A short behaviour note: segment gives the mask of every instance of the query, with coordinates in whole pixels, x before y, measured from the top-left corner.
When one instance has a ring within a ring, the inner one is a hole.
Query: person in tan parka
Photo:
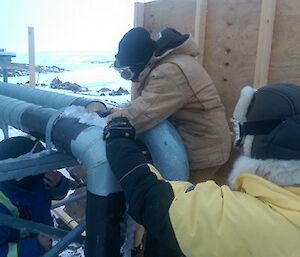
[[[136,130],[138,134],[148,130],[164,120],[168,119],[175,127],[181,136],[187,150],[191,172],[191,180],[198,182],[213,178],[215,171],[228,160],[231,148],[230,132],[222,103],[215,87],[208,74],[195,58],[198,54],[197,46],[190,35],[183,35],[171,28],[167,28],[162,31],[160,38],[156,41],[152,40],[148,31],[143,28],[133,28],[124,35],[119,44],[119,48],[114,65],[123,78],[138,82],[137,87],[138,96],[123,109],[115,110],[108,116],[108,120],[121,116],[127,117]]]
[[[125,117],[116,118],[111,121],[104,130],[107,157],[113,172],[123,188],[128,207],[128,212],[138,223],[142,224],[153,237],[166,248],[166,252],[173,257],[200,257],[204,256],[215,257],[300,257],[300,86],[285,84],[276,84],[263,87],[256,91],[249,87],[244,89],[234,112],[234,117],[239,128],[236,132],[237,144],[243,151],[243,155],[236,161],[232,172],[229,178],[229,185],[219,186],[212,181],[193,185],[189,182],[169,181],[164,180],[153,166],[149,165],[134,141],[134,129]]]

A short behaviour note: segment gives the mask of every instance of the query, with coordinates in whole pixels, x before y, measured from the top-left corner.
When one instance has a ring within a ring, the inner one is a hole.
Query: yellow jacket
[[[193,190],[191,183],[185,182],[170,182],[174,192],[175,197],[169,210],[170,219],[180,248],[187,257],[214,257],[232,257],[236,256],[243,257],[253,256],[272,257],[300,257],[300,188],[295,187],[285,188],[276,185],[260,177],[250,174],[241,174],[236,181],[237,191],[233,191],[227,186],[220,187],[212,181],[198,184]]]
[[[201,183],[195,186],[188,182],[165,181],[154,167],[148,164],[133,140],[122,138],[113,140],[106,145],[108,160],[115,175],[120,182],[128,205],[128,212],[136,221],[144,226],[152,237],[158,241],[158,249],[172,257],[267,257],[300,257],[300,193],[299,160],[259,160],[243,157],[236,161],[229,179],[230,184],[234,191],[227,186],[220,187],[212,181]],[[283,187],[277,185],[292,185],[299,185],[292,187]],[[260,174],[263,178],[251,173]]]

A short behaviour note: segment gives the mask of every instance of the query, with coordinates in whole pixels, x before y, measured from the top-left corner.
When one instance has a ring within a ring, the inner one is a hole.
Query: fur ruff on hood
[[[235,181],[238,176],[244,173],[254,174],[263,178],[275,184],[282,186],[300,186],[300,160],[282,160],[270,159],[264,160],[254,159],[244,156],[242,156],[236,161],[228,179],[228,183],[231,189],[235,190]]]
[[[247,113],[252,100],[256,91],[252,87],[248,86],[246,86],[241,90],[240,97],[233,113],[233,118],[238,121],[241,125],[246,122],[247,122]],[[254,140],[254,136],[252,135],[246,135],[244,139],[243,146],[243,150],[245,155],[250,157],[251,156],[251,152],[252,146]]]

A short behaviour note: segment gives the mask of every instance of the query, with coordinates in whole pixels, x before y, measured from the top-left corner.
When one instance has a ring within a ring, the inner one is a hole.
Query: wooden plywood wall
[[[300,85],[300,0],[277,0],[277,4],[275,20],[274,26],[273,41],[269,75],[269,82],[286,82],[295,83]]]
[[[185,33],[194,33],[195,7],[196,0],[190,0],[178,1],[180,0],[173,1],[169,1],[165,0],[163,1],[150,2],[145,4],[144,13],[144,25],[152,34],[154,36],[164,28],[169,26],[174,28]]]
[[[261,86],[266,83],[281,82],[300,83],[300,25],[300,0],[294,0],[184,0],[160,0],[142,4],[138,4],[141,8],[136,12],[136,16],[140,17],[137,26],[143,26],[155,36],[159,31],[166,27],[173,27],[183,33],[191,33],[199,44],[199,49],[202,54],[199,60],[209,73],[216,85],[226,109],[227,117],[230,118],[241,88],[246,85]]]
[[[232,112],[239,95],[240,89],[245,85],[252,85],[255,72],[255,65],[258,35],[259,19],[259,0],[228,0],[224,1],[216,0],[210,0],[208,3],[208,10],[206,26],[206,36],[203,65],[211,76],[221,96],[224,105],[225,105],[227,117],[230,118]]]

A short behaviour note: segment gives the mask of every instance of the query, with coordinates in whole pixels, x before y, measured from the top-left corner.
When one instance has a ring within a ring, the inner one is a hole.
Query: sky
[[[28,26],[34,27],[35,43],[35,51],[115,51],[121,38],[129,29],[133,27],[134,13],[134,3],[138,0],[0,0],[0,48],[4,48],[9,52],[24,52],[28,51]],[[146,2],[146,0],[142,0],[138,2]]]

